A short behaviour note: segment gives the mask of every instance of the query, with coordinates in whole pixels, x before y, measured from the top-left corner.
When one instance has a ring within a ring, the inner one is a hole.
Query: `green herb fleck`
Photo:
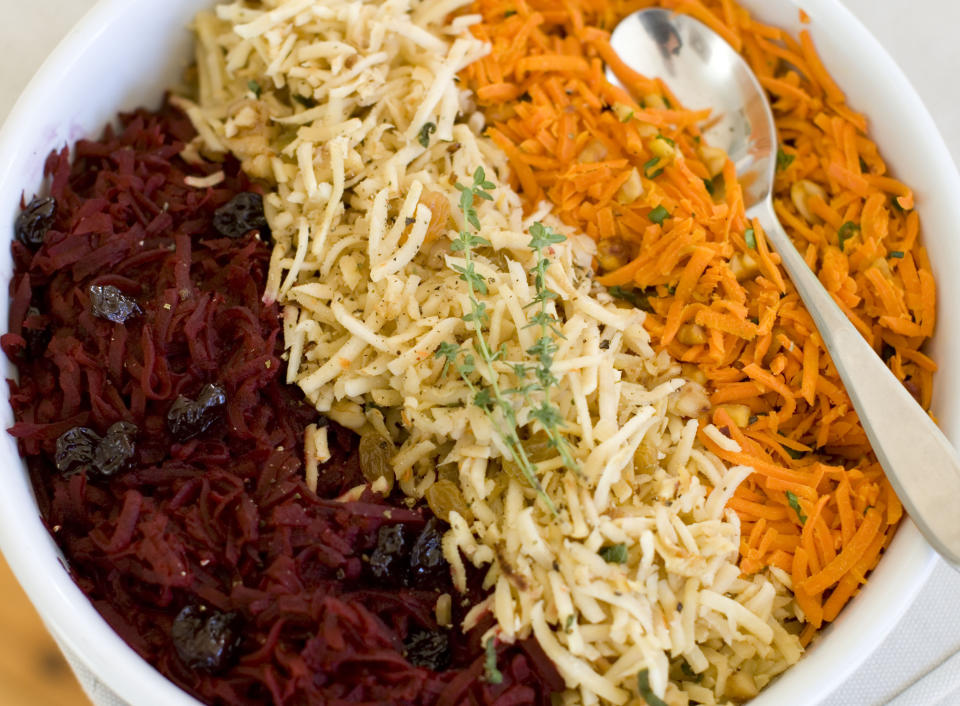
[[[894,195],[890,197],[890,202],[895,211],[900,213],[904,213],[907,211],[900,204],[898,200],[899,196]]]
[[[669,295],[674,295],[676,291],[676,285],[674,284],[668,284],[667,286],[666,284],[666,289]]]
[[[888,255],[889,258],[900,259],[904,258],[905,254],[903,251],[891,251]]]
[[[649,706],[666,706],[668,705],[652,691],[649,681],[649,669],[645,668],[638,673],[638,688],[639,694]]]
[[[799,459],[805,456],[805,452],[799,451],[783,445],[783,448],[790,457],[795,460]]]
[[[497,655],[495,642],[495,638],[489,637],[485,645],[485,650],[486,654],[485,661],[485,681],[490,684],[501,684],[503,681],[503,676],[497,667]]]
[[[539,222],[535,222],[530,229],[530,233],[532,237],[528,247],[536,251],[545,249],[551,245],[561,243],[565,241],[566,237],[553,231]]]
[[[259,99],[262,93],[262,89],[259,83],[255,80],[250,80],[247,85],[248,89],[254,94],[257,99]]]
[[[368,413],[372,411],[379,411],[384,412],[388,409],[373,402],[364,402],[363,406],[364,414]]]
[[[305,96],[300,94],[294,94],[293,97],[296,101],[308,109],[316,107],[317,103],[316,100],[309,96]]]
[[[428,122],[423,125],[418,134],[418,141],[424,148],[428,148],[430,144],[430,135],[437,131],[437,127],[433,122]]]
[[[508,18],[512,16],[517,14],[517,10],[508,10],[504,12],[504,18]]]
[[[608,288],[609,295],[627,302],[631,304],[636,308],[640,309],[649,313],[653,313],[653,309],[649,302],[649,295],[644,291],[615,285]]]
[[[745,231],[744,235],[747,247],[756,251],[757,245],[754,228],[749,228]]]
[[[620,543],[601,548],[598,553],[606,562],[610,563],[623,564],[627,562],[628,554],[626,544]]]
[[[493,399],[489,390],[485,388],[476,392],[472,401],[475,406],[486,411],[492,410],[493,406]]]
[[[665,95],[664,96],[663,94],[662,99],[667,109],[672,109],[672,104],[669,98]]]
[[[634,115],[634,111],[632,110],[627,114],[621,118],[621,122],[623,123],[627,123],[632,119]]]
[[[860,227],[853,222],[847,221],[841,225],[838,231],[838,245],[841,251],[844,251],[846,241],[852,238],[860,231]]]
[[[664,141],[671,146],[675,146],[676,142],[672,139],[667,137],[662,134],[658,133],[656,137],[656,139],[660,139]]]
[[[575,618],[574,614],[569,614],[566,619],[564,628],[565,632],[570,632],[575,622]]]
[[[802,511],[797,497],[792,491],[786,491],[786,497],[791,508],[796,512],[801,524],[805,524],[807,517]]]
[[[477,229],[481,228],[475,205],[477,199],[493,201],[493,196],[486,190],[494,188],[494,183],[486,181],[484,169],[479,166],[474,175],[474,181],[472,186],[468,187],[458,183],[455,186],[461,193],[458,205],[468,223]],[[450,247],[455,251],[461,251],[468,252],[473,247],[483,244],[489,244],[483,238],[467,233],[460,233],[460,241],[455,241]],[[457,247],[459,242],[461,247]]]
[[[643,166],[644,175],[649,179],[654,179],[663,172],[663,168],[656,168],[660,161],[660,157],[653,157],[652,159],[646,162]]]
[[[697,683],[701,682],[703,678],[703,674],[697,673],[692,669],[685,659],[681,664],[681,670],[684,676],[685,676]]]
[[[875,507],[874,505],[867,505],[864,510],[863,513],[864,517],[866,515],[869,510]]]
[[[707,191],[713,199],[722,198],[725,188],[725,181],[722,173],[719,173],[712,178],[704,180],[704,184]]]
[[[661,226],[665,220],[671,216],[668,210],[661,205],[659,205],[649,213],[648,216],[651,221]]]
[[[795,155],[790,154],[784,151],[782,145],[778,147],[776,162],[776,171],[785,171],[795,159]]]

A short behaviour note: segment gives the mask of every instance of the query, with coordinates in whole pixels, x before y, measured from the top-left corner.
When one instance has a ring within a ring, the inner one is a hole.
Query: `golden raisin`
[[[361,437],[358,448],[361,471],[368,482],[372,483],[382,477],[386,480],[387,484],[385,495],[389,495],[395,482],[395,475],[390,461],[397,451],[392,442],[375,431],[365,432]]]
[[[431,210],[431,217],[425,238],[426,242],[431,242],[443,235],[448,230],[448,223],[450,215],[450,208],[449,199],[444,194],[427,189],[424,189],[419,202]]]
[[[446,480],[439,480],[429,487],[425,494],[428,506],[435,515],[444,521],[448,521],[450,512],[455,511],[469,523],[473,521],[473,516],[458,486],[453,482]]]

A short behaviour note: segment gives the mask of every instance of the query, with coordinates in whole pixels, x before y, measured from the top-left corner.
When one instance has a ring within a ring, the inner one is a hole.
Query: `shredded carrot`
[[[872,507],[867,511],[865,519],[850,542],[844,547],[841,553],[819,572],[808,579],[802,584],[803,590],[812,595],[820,593],[839,581],[854,566],[874,540],[883,521],[881,512]]]
[[[888,174],[879,150],[866,134],[866,119],[846,105],[844,94],[828,73],[806,29],[797,36],[757,22],[732,0],[475,0],[466,11],[484,18],[471,31],[492,45],[492,52],[460,75],[488,116],[488,135],[503,150],[512,168],[514,185],[530,210],[545,198],[562,221],[599,241],[596,263],[599,284],[640,289],[652,308],[645,323],[655,345],[705,374],[715,423],[741,445],[740,453],[723,450],[700,430],[703,445],[728,463],[748,465],[756,470],[737,490],[729,505],[742,519],[740,570],[748,574],[774,565],[791,574],[796,601],[807,622],[800,636],[804,644],[853,597],[889,542],[903,511],[883,475],[813,322],[758,224],[749,222],[733,163],[701,140],[700,125],[710,113],[685,109],[661,81],[646,77],[621,61],[609,44],[609,28],[635,9],[657,5],[693,16],[712,27],[743,53],[769,94],[781,142],[774,196],[775,211],[805,258],[855,326],[925,406],[929,405],[936,364],[919,350],[936,326],[936,293],[929,260],[921,244],[913,190]],[[742,430],[725,411],[724,404],[747,405],[751,418]],[[602,65],[611,67],[623,87],[607,82]]]
[[[823,608],[823,616],[825,621],[831,621],[835,619],[844,605],[855,593],[865,580],[865,575],[876,563],[888,537],[883,534],[878,534],[853,569],[844,575],[825,602]]]
[[[823,606],[803,588],[803,583],[807,575],[808,557],[808,550],[798,546],[794,552],[792,566],[792,578],[794,585],[794,591],[797,604],[803,612],[809,625],[816,629],[821,626],[823,618]]]

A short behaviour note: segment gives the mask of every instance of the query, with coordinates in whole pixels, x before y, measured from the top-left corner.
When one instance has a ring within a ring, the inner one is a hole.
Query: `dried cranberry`
[[[177,616],[172,626],[172,640],[179,657],[188,668],[214,673],[228,666],[239,643],[238,616],[234,613],[225,613],[200,606],[186,606]]]
[[[449,569],[442,550],[442,533],[439,529],[439,521],[435,518],[431,518],[421,532],[413,546],[410,556],[410,581],[412,585],[422,588],[433,588],[449,576]]]
[[[104,475],[109,476],[125,468],[134,455],[135,449],[134,439],[138,431],[138,427],[130,422],[120,421],[114,424],[107,430],[107,434],[96,447],[93,462],[98,471]]]
[[[239,238],[254,230],[259,231],[261,239],[265,241],[270,238],[270,230],[264,213],[262,196],[253,192],[241,192],[235,196],[226,204],[215,211],[213,224],[217,231],[224,236],[232,238]]]
[[[417,631],[411,633],[404,642],[404,655],[411,664],[438,672],[448,670],[451,660],[449,639],[446,633],[430,631]]]
[[[375,578],[383,580],[391,579],[397,583],[401,583],[408,566],[408,554],[410,550],[410,543],[405,526],[401,524],[384,526],[379,529],[377,546],[370,558],[370,568]]]
[[[202,433],[221,417],[224,406],[227,400],[225,391],[222,387],[212,384],[207,384],[201,390],[196,400],[192,400],[183,395],[178,396],[169,409],[167,416],[168,429],[177,441],[185,441]]]
[[[122,324],[132,317],[142,313],[141,309],[135,300],[123,294],[117,287],[110,285],[103,286],[97,285],[91,285],[88,290],[90,298],[91,310],[94,316]]]
[[[82,470],[93,464],[97,448],[102,438],[94,431],[86,427],[75,427],[61,434],[56,443],[55,465],[61,473],[69,473]]]
[[[36,197],[18,215],[15,222],[15,235],[24,244],[30,247],[39,247],[43,242],[45,236],[54,223],[57,209],[56,200],[52,197]]]

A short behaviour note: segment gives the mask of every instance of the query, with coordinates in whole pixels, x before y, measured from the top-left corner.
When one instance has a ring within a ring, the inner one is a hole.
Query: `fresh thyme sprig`
[[[471,393],[473,404],[481,409],[493,425],[513,460],[553,514],[557,514],[555,506],[543,488],[536,474],[536,468],[529,458],[517,431],[518,423],[514,407],[505,391],[501,389],[494,363],[503,358],[506,352],[505,345],[496,351],[492,351],[483,333],[487,317],[485,304],[479,301],[476,296],[488,294],[487,282],[476,270],[473,254],[475,248],[491,246],[489,242],[476,234],[463,229],[451,245],[452,251],[462,253],[464,265],[453,265],[461,280],[467,283],[470,293],[470,312],[461,318],[473,328],[472,353],[463,351],[459,345],[451,342],[443,342],[434,353],[435,357],[444,359],[443,374],[453,365]],[[459,206],[468,224],[479,230],[480,223],[476,208],[477,200],[494,200],[489,190],[496,186],[487,180],[482,167],[478,167],[473,176],[473,185],[455,185],[461,193]],[[472,381],[473,374],[478,372],[485,385]],[[478,371],[477,356],[483,369]]]
[[[453,366],[470,391],[472,404],[480,408],[490,420],[513,460],[531,486],[535,488],[551,511],[556,514],[554,505],[543,489],[536,472],[536,466],[529,457],[519,434],[515,401],[519,400],[530,409],[530,419],[540,424],[552,448],[556,449],[565,467],[579,473],[580,468],[562,431],[564,420],[560,411],[551,399],[551,390],[560,383],[553,371],[554,358],[558,349],[557,338],[564,338],[552,302],[560,296],[548,288],[546,279],[550,261],[547,253],[550,247],[565,241],[566,237],[539,223],[531,225],[529,247],[536,256],[536,263],[530,271],[534,278],[535,296],[527,307],[537,307],[526,327],[539,327],[539,337],[524,353],[535,361],[508,363],[518,382],[517,388],[502,389],[494,363],[505,360],[507,353],[506,343],[493,352],[484,334],[487,317],[486,305],[477,298],[488,293],[487,281],[476,269],[475,248],[491,246],[487,240],[468,230],[461,231],[450,247],[463,256],[463,264],[451,265],[470,289],[470,312],[461,318],[473,329],[472,352],[453,342],[442,342],[434,356],[444,359],[442,376]],[[456,185],[461,194],[459,205],[467,223],[478,230],[481,224],[476,209],[479,200],[493,200],[489,192],[495,185],[487,180],[483,168],[477,168],[470,186]]]
[[[553,360],[557,350],[557,344],[552,334],[563,339],[557,318],[549,310],[549,302],[560,297],[546,286],[546,272],[551,262],[543,252],[551,246],[565,241],[566,237],[537,222],[530,227],[531,240],[528,246],[536,253],[537,263],[531,271],[534,276],[536,295],[529,306],[539,305],[539,309],[531,319],[527,327],[540,326],[540,335],[535,344],[525,352],[536,357],[538,364],[534,371],[537,382],[534,386],[524,386],[526,398],[530,401],[530,392],[535,391],[542,393],[543,397],[539,404],[535,406],[531,416],[540,423],[549,438],[551,446],[556,449],[568,469],[579,472],[579,466],[572,455],[568,441],[560,432],[563,419],[558,408],[550,400],[550,390],[559,382],[552,372]]]

